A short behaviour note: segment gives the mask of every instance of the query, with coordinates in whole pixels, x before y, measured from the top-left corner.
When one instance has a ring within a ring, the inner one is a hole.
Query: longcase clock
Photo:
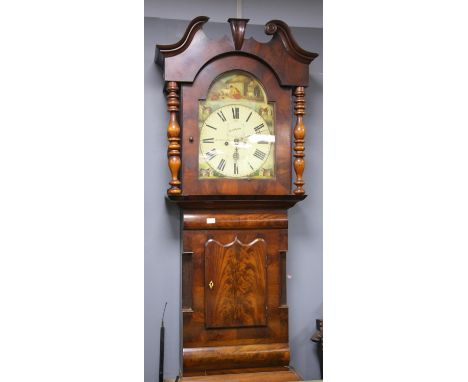
[[[318,55],[299,48],[286,24],[278,20],[267,22],[265,32],[273,37],[267,44],[243,37],[248,19],[229,19],[232,35],[211,41],[201,30],[208,17],[197,17],[189,24],[181,41],[171,45],[157,45],[155,63],[162,68],[169,114],[168,135],[168,162],[171,176],[167,197],[182,209],[181,297],[182,335],[181,375],[184,381],[298,381],[300,377],[289,367],[290,353],[288,338],[288,310],[286,294],[286,264],[288,233],[287,210],[306,197],[303,185],[305,128],[303,120],[310,62]]]

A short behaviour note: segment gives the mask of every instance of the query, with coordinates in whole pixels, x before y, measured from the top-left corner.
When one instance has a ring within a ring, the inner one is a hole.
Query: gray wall
[[[150,18],[145,18],[145,52],[144,56],[145,92],[145,282],[145,382],[157,381],[159,345],[159,327],[164,302],[168,301],[166,317],[165,377],[175,377],[179,370],[179,319],[180,271],[179,214],[177,209],[165,202],[165,197],[169,176],[166,153],[167,147],[166,135],[167,113],[165,100],[162,92],[163,84],[161,74],[153,62],[155,43],[174,43],[180,39],[188,23],[184,21]],[[292,28],[295,37],[302,48],[321,54],[310,66],[310,86],[306,91],[307,111],[305,122],[307,128],[306,149],[305,189],[308,195],[307,199],[289,211],[289,249],[287,261],[288,285],[289,322],[291,353],[291,364],[306,379],[319,378],[319,368],[315,353],[316,345],[309,340],[315,329],[315,319],[322,316],[322,30],[310,28]],[[230,35],[229,24],[209,23],[203,28],[209,36],[216,38],[224,34]],[[261,25],[248,25],[246,37],[252,36],[261,41],[268,41],[270,37],[265,35]]]
[[[322,28],[322,24],[323,20],[322,15],[323,4],[322,0],[244,0],[242,3],[242,17],[249,18],[251,24],[264,24],[270,20],[275,19],[280,19],[286,22],[289,26],[313,28]],[[221,1],[217,0],[198,0],[194,1],[182,0],[173,0],[169,1],[159,0],[145,0],[145,17],[153,17],[182,20],[191,20],[195,16],[202,15],[210,17],[210,21],[223,23],[230,17],[236,17],[237,5],[236,0]]]

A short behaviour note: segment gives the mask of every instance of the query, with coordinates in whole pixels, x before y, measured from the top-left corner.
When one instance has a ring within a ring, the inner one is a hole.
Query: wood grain
[[[245,56],[251,57],[266,64],[277,74],[281,86],[307,86],[309,82],[309,63],[316,58],[318,54],[305,51],[296,43],[288,26],[280,20],[270,20],[265,27],[266,34],[272,35],[272,39],[266,43],[260,43],[253,38],[245,39],[240,50],[236,50],[234,41],[230,37],[226,36],[216,40],[212,40],[206,36],[202,29],[204,23],[208,21],[208,17],[200,16],[190,22],[183,37],[179,42],[169,45],[156,45],[156,51],[155,62],[163,71],[165,81],[172,81],[188,83],[192,82],[206,63],[220,57],[241,52]]]
[[[286,280],[287,280],[286,259],[286,252],[281,250],[280,255],[280,276],[281,284],[280,301],[280,305],[283,307],[287,307],[287,284]]]
[[[203,25],[208,21],[208,17],[200,16],[190,22],[183,37],[177,43],[168,45],[157,45],[155,62],[161,67],[168,85],[168,103],[170,111],[170,121],[168,129],[169,147],[168,153],[171,176],[170,188],[167,193],[172,196],[187,195],[255,195],[285,195],[291,193],[292,151],[291,89],[296,88],[296,93],[309,84],[309,63],[318,56],[301,48],[295,40],[287,24],[279,20],[271,20],[265,26],[265,33],[274,36],[268,43],[260,43],[252,38],[243,40],[248,19],[230,19],[232,38],[225,36],[218,40],[210,40],[202,30]],[[228,179],[224,180],[198,180],[198,101],[205,98],[209,86],[216,77],[230,70],[244,70],[255,76],[265,87],[269,101],[275,103],[276,136],[275,153],[275,179],[267,180]],[[296,177],[294,194],[304,194],[302,175],[304,169],[303,148],[303,128],[301,112],[301,95],[296,100],[296,113],[298,121],[294,130],[295,142],[294,166]],[[177,121],[178,101],[177,84],[181,84],[183,125],[182,142],[180,138],[180,128]],[[182,171],[179,177],[180,167]]]
[[[269,228],[288,229],[288,223],[287,212],[284,210],[258,210],[254,211],[236,210],[227,211],[205,210],[198,210],[184,209],[183,216],[183,229],[189,230],[196,229],[254,229]]]
[[[249,20],[250,19],[230,18],[229,17],[228,21],[230,24],[232,36],[234,43],[235,49],[239,51],[242,47],[244,41],[244,37],[246,25]]]
[[[191,21],[187,27],[185,32],[182,38],[177,42],[173,44],[166,44],[168,45],[158,44],[156,47],[156,56],[155,63],[162,67],[164,69],[165,58],[175,56],[180,54],[186,49],[190,46],[193,39],[196,34],[210,18],[203,16],[198,16]]]
[[[204,209],[206,212],[218,210],[237,210],[242,209],[249,212],[257,210],[285,209],[285,211],[306,198],[306,194],[298,195],[293,194],[281,195],[269,195],[255,194],[253,195],[191,195],[167,196],[168,201],[175,204],[184,209]]]
[[[227,328],[232,327],[239,328],[251,326],[266,326],[266,244],[264,239],[258,238],[247,244],[241,243],[236,236],[234,241],[225,245],[213,239],[209,239],[205,246],[205,283],[207,287],[205,295],[205,303],[206,309],[205,322],[206,328]]]
[[[192,260],[193,252],[183,252],[182,255],[182,310],[187,311],[192,311],[192,278],[193,269]]]
[[[215,346],[246,345],[276,343],[288,343],[288,309],[281,304],[281,260],[280,255],[281,251],[287,251],[287,229],[211,230],[201,229],[203,230],[183,230],[183,251],[193,252],[192,261],[193,266],[192,293],[192,312],[183,312],[183,348]],[[206,320],[205,294],[209,292],[205,277],[205,243],[211,239],[225,245],[233,242],[236,238],[243,243],[250,243],[257,239],[263,239],[265,243],[268,263],[266,270],[266,304],[268,308],[268,314],[266,326],[259,326],[236,328],[232,327],[226,328],[206,328]]]
[[[198,371],[184,371],[184,377],[196,376],[205,375],[209,375],[232,374],[255,373],[261,372],[284,371],[288,370],[290,368],[287,366],[270,366],[266,367],[241,368],[232,369],[206,370],[202,372]]]
[[[304,183],[303,178],[303,174],[305,165],[304,154],[305,147],[304,146],[306,129],[303,120],[303,116],[305,113],[305,92],[304,87],[300,86],[295,89],[294,94],[296,98],[295,103],[295,114],[297,118],[294,130],[295,145],[294,148],[294,167],[296,175],[296,179],[294,182],[297,188],[293,190],[294,194],[304,194],[305,192],[303,188]]]
[[[248,373],[225,375],[211,375],[207,376],[185,377],[182,378],[182,381],[187,382],[284,382],[303,381],[295,372],[291,371],[276,371],[274,372],[266,372]]]
[[[286,23],[280,20],[271,20],[265,24],[265,33],[268,35],[273,35],[279,38],[287,52],[297,60],[305,64],[309,65],[311,61],[315,59],[318,55],[318,54],[307,51],[301,48],[295,40],[289,27]]]
[[[181,187],[181,182],[179,179],[179,172],[181,165],[181,155],[180,134],[181,130],[178,122],[177,115],[179,108],[179,97],[178,92],[179,88],[176,82],[168,82],[166,87],[167,95],[167,104],[170,115],[169,122],[167,129],[167,134],[169,143],[168,148],[168,163],[171,174],[171,180],[169,183],[171,187],[167,191],[168,195],[178,195],[182,193]]]
[[[287,343],[276,343],[272,344],[263,344],[253,345],[231,346],[206,347],[196,348],[184,348],[184,370],[188,369],[192,371],[197,371],[247,368],[254,367],[283,366],[288,365],[290,357],[289,347]]]
[[[163,70],[169,115],[168,132],[168,161],[171,177],[167,198],[183,208],[182,289],[183,355],[184,374],[226,373],[222,376],[184,377],[183,381],[233,381],[284,382],[301,380],[294,372],[280,369],[289,363],[288,328],[288,310],[286,299],[287,210],[306,197],[303,186],[305,129],[303,118],[305,106],[304,89],[309,84],[309,63],[318,56],[301,48],[294,39],[288,26],[280,20],[272,20],[265,25],[265,34],[273,36],[269,42],[261,43],[252,38],[244,39],[247,19],[229,19],[232,34],[213,41],[201,30],[209,18],[201,15],[190,22],[182,38],[174,44],[157,45],[155,62]],[[206,98],[211,84],[220,75],[231,70],[244,70],[263,84],[269,102],[274,103],[275,137],[275,172],[273,179],[199,179],[198,172],[199,149],[199,101]],[[292,186],[293,168],[295,173],[294,190]],[[293,129],[293,113],[297,118]]]
[[[184,122],[184,130],[182,142],[182,169],[183,195],[282,195],[291,194],[292,156],[292,116],[291,89],[280,86],[274,72],[266,65],[261,62],[250,57],[237,55],[222,57],[208,63],[198,75],[193,83],[183,83],[181,91],[183,100],[182,111]],[[255,180],[251,179],[199,179],[199,141],[200,137],[199,120],[199,108],[198,101],[206,98],[211,84],[215,78],[228,71],[242,69],[257,78],[264,86],[268,100],[275,103],[274,113],[275,125],[275,178]]]

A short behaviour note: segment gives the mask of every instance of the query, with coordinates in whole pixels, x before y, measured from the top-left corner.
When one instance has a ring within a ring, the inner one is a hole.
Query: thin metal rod
[[[242,18],[242,0],[237,0],[237,18]]]
[[[164,308],[161,322],[160,335],[160,348],[159,369],[159,382],[163,382],[164,380],[164,350],[165,334],[164,319],[165,311],[167,306],[167,302],[166,301]]]
[[[164,325],[164,317],[167,305],[167,303],[166,301],[164,308],[161,323],[162,321],[161,325]]]

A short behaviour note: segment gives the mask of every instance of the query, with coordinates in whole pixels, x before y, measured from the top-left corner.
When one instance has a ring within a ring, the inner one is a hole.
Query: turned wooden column
[[[305,113],[305,91],[303,86],[299,86],[294,89],[294,94],[296,98],[294,105],[294,113],[297,118],[294,130],[294,152],[293,156],[295,157],[294,162],[294,168],[296,175],[296,179],[294,183],[296,187],[293,192],[299,195],[306,193],[303,188],[304,183],[303,178],[303,174],[305,165],[304,154],[305,147],[304,146],[306,130],[303,121],[303,116]]]
[[[171,180],[169,183],[171,187],[167,191],[168,195],[178,195],[182,193],[181,186],[181,182],[179,178],[179,172],[181,165],[181,155],[180,134],[181,130],[179,124],[177,114],[179,110],[179,93],[178,95],[179,88],[176,82],[171,81],[167,82],[166,89],[167,104],[170,115],[167,131],[168,141],[168,164],[171,174]]]

